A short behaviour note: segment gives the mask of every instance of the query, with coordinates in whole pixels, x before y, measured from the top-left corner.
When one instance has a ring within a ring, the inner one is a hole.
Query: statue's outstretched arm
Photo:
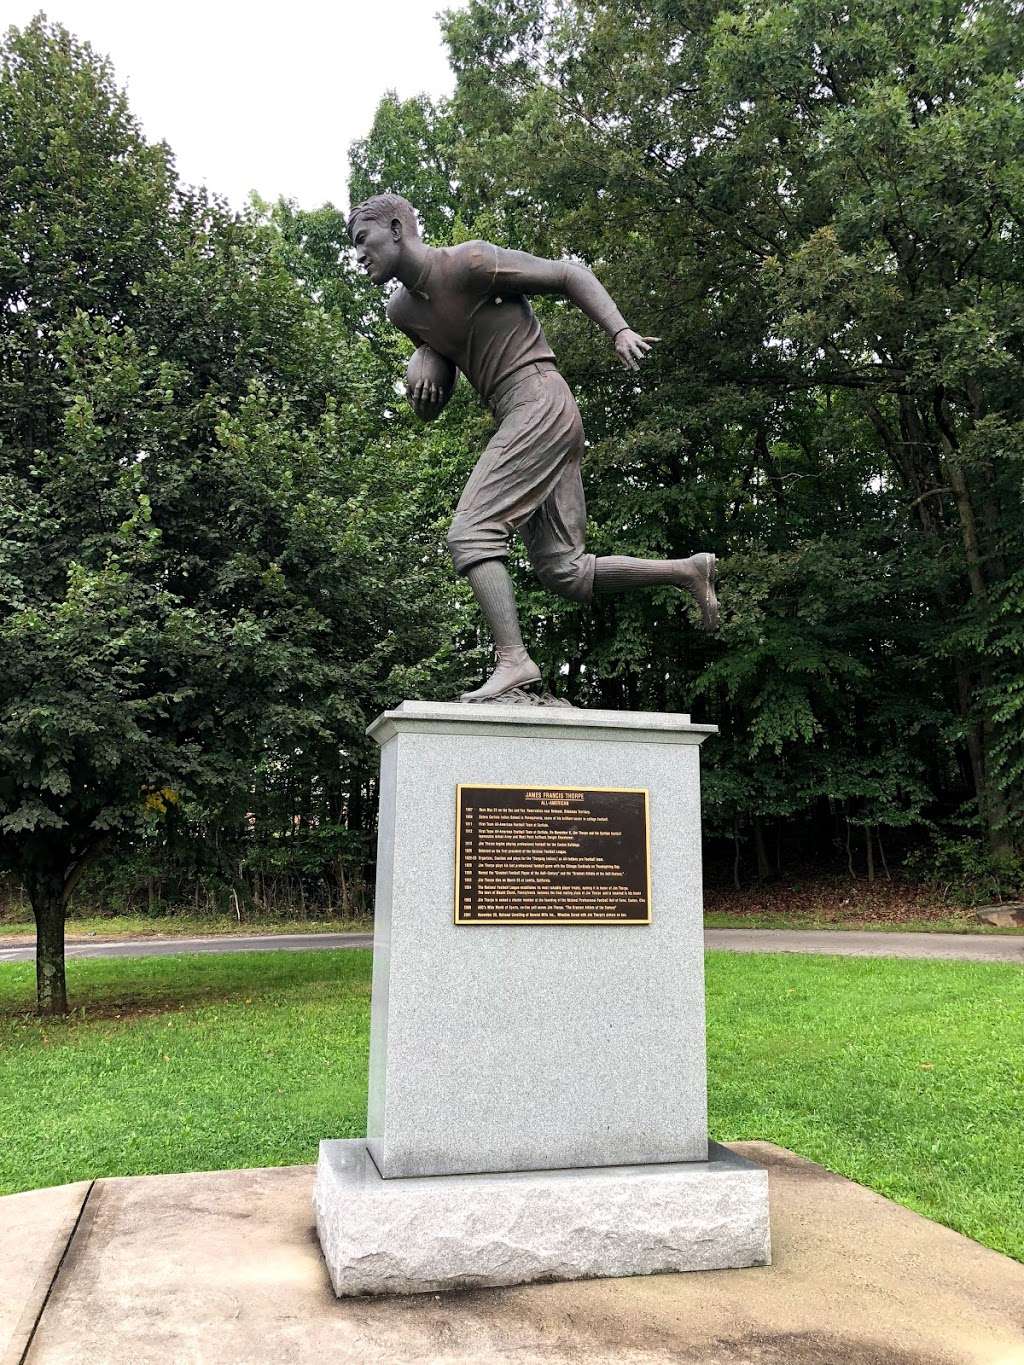
[[[656,338],[644,338],[630,328],[609,293],[589,268],[577,262],[545,259],[523,252],[495,247],[496,259],[492,293],[500,297],[502,293],[539,294],[559,294],[569,299],[613,339],[616,351],[626,368],[635,369]]]

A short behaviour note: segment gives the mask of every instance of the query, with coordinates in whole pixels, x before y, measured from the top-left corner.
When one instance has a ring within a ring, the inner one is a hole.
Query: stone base
[[[385,1179],[706,1161],[707,1135],[699,745],[715,727],[693,725],[687,715],[408,701],[375,721],[368,732],[382,745],[366,1144]],[[645,789],[649,797],[650,924],[454,923],[457,789],[472,784],[592,789]]]
[[[404,1294],[530,1282],[641,1275],[660,1272],[737,1268],[770,1264],[767,1171],[715,1143],[706,1162],[491,1174],[382,1179],[362,1140],[321,1141],[314,1194],[317,1229],[336,1295]]]

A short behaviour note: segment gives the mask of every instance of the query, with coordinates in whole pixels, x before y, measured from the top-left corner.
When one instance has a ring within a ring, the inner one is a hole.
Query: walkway
[[[794,953],[878,957],[920,958],[988,962],[1009,962],[1024,965],[1024,935],[1004,935],[862,931],[822,931],[747,929],[706,929],[705,945],[708,949],[747,953]],[[347,933],[343,934],[279,934],[141,940],[67,944],[67,958],[142,957],[200,953],[220,953],[372,948],[372,933]],[[0,964],[34,960],[34,945],[0,948]]]
[[[310,1167],[106,1179],[0,1198],[0,1362],[4,1365],[170,1365],[174,1362],[216,1362],[220,1365],[408,1365],[429,1360],[461,1365],[543,1361],[547,1365],[851,1365],[1010,1365],[1024,1360],[1024,1266],[767,1142],[741,1144],[735,1149],[768,1167],[774,1264],[764,1268],[548,1284],[391,1298],[334,1300],[313,1228]]]

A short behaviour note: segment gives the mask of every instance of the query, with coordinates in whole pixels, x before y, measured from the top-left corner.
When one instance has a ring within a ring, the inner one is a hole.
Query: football
[[[418,416],[429,421],[437,417],[449,400],[456,384],[458,372],[455,365],[428,346],[422,345],[415,351],[408,364],[406,372],[406,392]],[[435,401],[428,398],[417,401],[414,395],[420,384],[433,385],[439,393]]]

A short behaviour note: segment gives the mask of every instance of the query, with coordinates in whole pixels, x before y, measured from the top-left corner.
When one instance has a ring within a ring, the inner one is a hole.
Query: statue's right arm
[[[493,293],[548,294],[560,294],[572,302],[611,337],[627,327],[627,323],[606,289],[592,272],[580,263],[567,260],[550,260],[519,251],[494,247],[495,258]]]
[[[589,268],[578,262],[537,257],[525,252],[497,247],[487,243],[469,243],[471,268],[482,281],[489,271],[491,276],[486,292],[492,297],[506,295],[559,294],[567,298],[603,329],[612,340],[620,360],[627,369],[635,370],[655,339],[641,337],[630,328],[609,293]]]
[[[390,317],[389,311],[389,319],[412,343],[418,350],[426,345],[421,338],[410,328]],[[405,388],[406,399],[418,416],[422,416],[418,408],[419,394],[414,394],[407,381]]]
[[[422,339],[411,329],[400,322],[395,322],[394,319],[388,318],[413,344],[418,349],[425,345]]]

